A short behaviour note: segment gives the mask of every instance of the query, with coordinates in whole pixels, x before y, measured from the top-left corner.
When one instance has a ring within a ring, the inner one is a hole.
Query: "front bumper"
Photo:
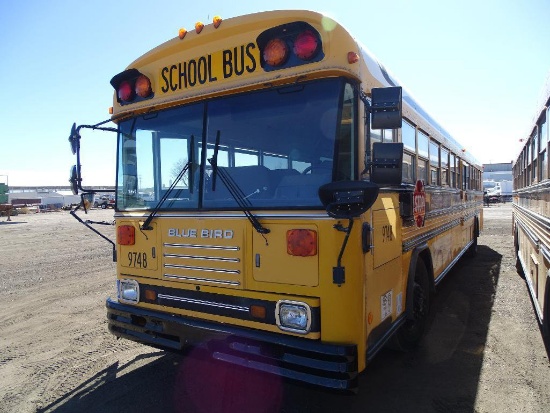
[[[188,346],[196,346],[206,348],[215,359],[299,381],[330,388],[345,390],[354,390],[357,386],[357,345],[347,345],[329,344],[303,338],[251,329],[149,310],[122,304],[107,298],[106,304],[109,331],[116,336],[128,339],[167,350],[179,351]]]

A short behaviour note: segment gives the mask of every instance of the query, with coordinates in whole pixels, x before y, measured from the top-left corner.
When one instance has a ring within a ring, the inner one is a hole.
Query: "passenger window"
[[[456,158],[454,154],[450,154],[450,176],[451,180],[450,182],[450,186],[455,188],[457,187],[456,174]]]
[[[440,185],[439,176],[439,147],[437,143],[431,140],[429,145],[430,157],[430,169],[431,185]]]
[[[416,152],[415,132],[415,128],[412,125],[405,121],[403,121],[402,130],[402,142],[404,145],[404,147],[412,152]]]
[[[427,183],[428,171],[428,161],[420,159],[419,158],[418,165],[418,177],[417,175],[418,180],[421,180]]]
[[[443,148],[441,148],[441,184],[445,186],[449,185],[448,179],[449,179],[448,171],[449,165],[449,151]]]
[[[403,164],[402,181],[405,183],[414,183],[415,181],[414,173],[415,169],[415,156],[410,153],[404,152],[403,157]]]
[[[419,157],[418,162],[418,168],[417,179],[422,180],[426,183],[428,183],[428,173],[429,141],[428,136],[422,131],[418,130],[417,137],[417,142],[418,150],[417,152]]]
[[[419,130],[418,133],[418,155],[427,159],[428,159],[429,153],[429,142],[428,137],[426,134]]]
[[[463,162],[463,171],[462,175],[463,179],[462,188],[464,190],[470,189],[470,182],[469,184],[470,176],[470,171],[469,164],[468,164],[465,162]]]

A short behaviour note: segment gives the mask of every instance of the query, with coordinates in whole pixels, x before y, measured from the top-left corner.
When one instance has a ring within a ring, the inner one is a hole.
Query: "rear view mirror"
[[[76,125],[77,124],[73,123],[69,140],[71,148],[72,154],[75,155],[79,149],[80,137],[77,131]]]
[[[72,165],[70,172],[70,176],[69,183],[70,181],[71,190],[74,195],[78,195],[79,182],[78,169],[76,165]]]
[[[337,181],[322,185],[319,189],[319,197],[326,209],[328,215],[334,218],[345,218],[349,219],[359,216],[370,208],[374,203],[378,195],[379,189],[378,185],[367,181]]]
[[[85,192],[81,194],[81,204],[83,207],[85,212],[86,212],[92,208],[94,202],[95,194],[94,192]]]
[[[403,159],[403,143],[388,143],[374,142],[373,147],[372,162],[371,181],[379,185],[393,186],[394,185],[400,185],[402,181]]]
[[[402,87],[388,87],[386,88],[374,88],[371,90],[372,94],[371,113],[372,118],[371,123],[371,129],[394,129],[401,128],[402,124]]]

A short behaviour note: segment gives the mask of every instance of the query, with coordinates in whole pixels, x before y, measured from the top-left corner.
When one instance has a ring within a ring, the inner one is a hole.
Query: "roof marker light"
[[[183,39],[187,33],[187,30],[184,28],[180,28],[179,31],[178,35],[180,39]]]
[[[350,51],[347,55],[348,63],[353,64],[353,63],[357,63],[359,60],[360,59],[358,54],[356,52]]]
[[[204,24],[200,21],[195,24],[195,30],[197,34],[201,33],[202,29],[203,31],[204,25]]]
[[[222,21],[222,18],[219,16],[214,16],[213,21],[214,28],[216,28],[217,29],[220,25]]]

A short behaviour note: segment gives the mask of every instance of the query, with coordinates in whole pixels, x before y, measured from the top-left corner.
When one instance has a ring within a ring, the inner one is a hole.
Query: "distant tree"
[[[173,182],[184,168],[188,161],[184,158],[180,159],[174,163],[170,172],[171,178],[171,182]],[[188,184],[188,172],[181,178],[180,182],[178,182],[177,186],[187,186]]]

